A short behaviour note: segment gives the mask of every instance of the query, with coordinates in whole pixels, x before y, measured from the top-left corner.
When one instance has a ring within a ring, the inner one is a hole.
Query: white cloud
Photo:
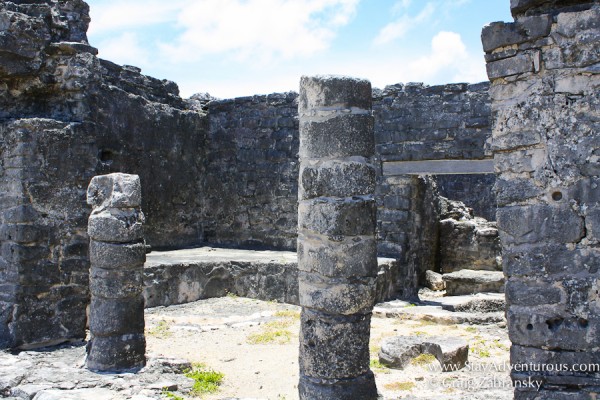
[[[171,0],[166,2],[158,0],[126,0],[128,1],[117,0],[99,1],[89,0],[91,17],[92,19],[88,33],[92,35],[97,34],[114,32],[114,31],[126,29],[130,30],[139,27],[158,24],[175,20],[178,11],[186,1],[182,0]]]
[[[99,56],[104,59],[120,64],[134,65],[143,68],[149,65],[150,58],[147,49],[142,44],[137,34],[130,32],[125,32],[116,37],[112,37],[99,43]]]
[[[249,61],[253,63],[266,63],[278,58],[287,59],[311,55],[317,52],[327,49],[336,35],[337,29],[347,24],[353,17],[359,0],[203,0],[189,2],[179,11],[178,24],[183,32],[174,43],[164,43],[159,47],[176,62],[196,60],[207,54],[226,54],[238,61]]]
[[[385,45],[395,40],[402,38],[407,32],[430,19],[431,16],[435,13],[436,9],[433,3],[427,3],[418,15],[412,16],[404,14],[394,21],[384,26],[374,40],[374,44],[379,45]],[[400,5],[404,6],[404,2],[401,2]]]

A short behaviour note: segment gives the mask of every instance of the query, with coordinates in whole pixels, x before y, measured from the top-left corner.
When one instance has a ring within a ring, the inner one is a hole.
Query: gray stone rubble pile
[[[500,240],[496,223],[473,215],[473,210],[460,201],[454,201],[438,195],[435,200],[435,206],[439,208],[439,236],[436,268],[439,272],[427,270],[424,275],[424,283],[429,289],[437,291],[446,290],[446,294],[450,296],[488,292],[504,292],[504,277],[502,271],[501,251]]]
[[[34,351],[24,351],[14,355],[7,352],[0,352],[0,398],[19,400],[145,400],[164,398],[163,388],[173,391],[187,392],[192,388],[194,381],[183,374],[193,366],[187,360],[150,356],[146,366],[137,373],[99,374],[84,368],[85,346],[72,344]]]

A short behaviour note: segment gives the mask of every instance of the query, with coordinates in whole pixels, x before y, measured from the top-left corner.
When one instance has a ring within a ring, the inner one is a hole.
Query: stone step
[[[403,320],[424,321],[442,325],[469,324],[485,325],[494,324],[505,324],[504,310],[493,312],[489,311],[485,312],[475,310],[463,311],[451,311],[448,309],[444,309],[440,301],[427,301],[416,304],[400,300],[394,300],[387,302],[378,304],[374,307],[373,314],[374,318],[395,318]]]
[[[504,293],[504,276],[502,271],[491,271],[471,270],[465,269],[443,275],[443,279],[446,284],[446,296],[453,296],[481,293],[485,292],[500,293]]]
[[[442,309],[455,312],[470,312],[474,313],[479,312],[483,313],[496,312],[504,312],[506,305],[505,295],[502,293],[478,293],[473,295],[448,296],[437,299],[442,308]]]

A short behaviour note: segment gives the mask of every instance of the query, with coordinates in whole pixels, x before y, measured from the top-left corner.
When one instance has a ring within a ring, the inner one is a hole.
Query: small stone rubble
[[[141,400],[160,399],[163,389],[187,391],[192,387],[193,381],[182,374],[185,370],[191,368],[191,364],[185,360],[149,356],[147,365],[137,373],[101,374],[90,371],[84,367],[86,355],[85,345],[75,343],[34,351],[25,351],[15,354],[0,351],[0,397],[11,399],[60,400]]]

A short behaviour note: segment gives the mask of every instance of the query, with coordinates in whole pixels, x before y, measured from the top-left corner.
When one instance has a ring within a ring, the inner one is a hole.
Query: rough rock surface
[[[297,253],[282,251],[226,249],[221,248],[203,247],[201,248],[149,253],[144,267],[144,295],[146,307],[165,306],[191,302],[196,300],[224,296],[229,294],[245,297],[291,304],[299,304],[298,291],[298,276]],[[398,260],[387,258],[378,258],[378,269],[376,285],[376,297],[378,303],[395,297],[395,281],[398,268]]]
[[[446,290],[446,285],[441,274],[435,272],[427,269],[425,276],[426,286],[430,289],[436,291]]]
[[[129,373],[117,374],[98,374],[83,368],[85,357],[85,346],[81,344],[68,344],[55,348],[24,352],[14,355],[4,352],[0,353],[0,397],[12,397],[18,399],[57,400],[67,399],[80,400],[96,400],[100,399],[115,400],[135,400],[158,399],[163,387],[184,391],[191,389],[193,381],[182,374],[183,370],[191,368],[191,362],[181,359],[158,357],[150,357],[146,366],[136,374]]]
[[[504,274],[500,271],[484,271],[464,269],[459,271],[454,272],[443,275],[443,279],[446,284],[446,294],[449,296],[470,294],[486,292],[504,292]]]
[[[142,202],[139,176],[119,173],[95,176],[90,183],[87,193],[87,201],[93,208],[88,224],[88,234],[90,238],[90,289],[91,295],[89,318],[90,338],[87,345],[86,367],[91,370],[105,372],[136,371],[145,366],[144,306],[142,274],[146,251],[143,234],[144,215],[140,207]]]
[[[373,193],[375,188],[374,144],[371,85],[368,81],[346,77],[318,76],[301,78],[299,102],[300,128],[300,171],[298,217],[298,271],[299,300],[302,307],[299,356],[300,376],[299,388],[300,399],[334,398],[339,399],[373,400],[378,397],[374,376],[369,367],[369,347],[371,315],[376,295],[376,281],[378,272],[376,237],[376,206]]]
[[[0,1],[0,277],[3,289],[0,293],[0,347],[27,347],[47,345],[85,336],[89,267],[86,227],[89,210],[85,203],[85,189],[92,176],[113,172],[137,173],[141,177],[149,240],[154,246],[180,246],[198,243],[201,239],[199,226],[201,203],[198,176],[202,175],[202,157],[197,157],[206,139],[207,120],[204,112],[188,109],[174,83],[143,76],[136,67],[122,67],[96,57],[97,50],[88,44],[86,34],[89,18],[89,7],[84,1],[32,1]]]
[[[473,216],[473,210],[467,207],[463,203],[441,198],[441,206],[439,232],[439,270],[444,274],[464,269],[498,271],[502,271],[501,256],[501,246],[496,223],[488,221],[482,218]]]
[[[600,326],[598,294],[600,199],[598,188],[600,141],[600,51],[600,4],[596,1],[565,1],[513,0],[511,6],[515,19],[514,23],[494,23],[483,29],[482,40],[486,53],[488,75],[492,83],[490,91],[494,118],[492,144],[497,175],[498,226],[503,249],[503,265],[507,280],[506,289],[508,329],[512,343],[511,358],[513,363],[524,363],[566,365],[570,367],[539,372],[527,368],[511,373],[515,381],[535,380],[543,385],[539,394],[517,387],[515,399],[593,398],[599,395],[597,372],[577,370],[573,366],[599,357],[597,335]]]
[[[456,337],[418,337],[396,336],[397,337],[388,338],[383,341],[379,355],[380,362],[391,368],[404,369],[413,359],[422,354],[430,354],[436,357],[442,367],[442,371],[451,372],[458,370],[464,367],[468,361],[469,345],[464,339]]]

